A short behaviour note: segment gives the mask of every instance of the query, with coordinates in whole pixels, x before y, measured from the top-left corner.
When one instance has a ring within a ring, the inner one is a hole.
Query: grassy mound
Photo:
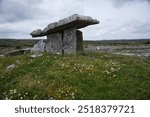
[[[59,55],[53,55],[45,54],[41,57],[35,58],[31,58],[29,54],[20,56],[10,57],[0,57],[0,99],[150,99],[150,64],[149,59],[134,57],[115,55],[107,53],[98,53],[94,52],[92,53],[86,53],[78,56],[74,55],[67,55],[63,56]],[[14,63],[15,68],[7,68]]]

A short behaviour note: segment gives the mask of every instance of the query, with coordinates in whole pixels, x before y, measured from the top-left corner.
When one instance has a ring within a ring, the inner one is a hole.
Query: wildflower
[[[113,72],[115,71],[115,70],[112,66],[110,70]]]
[[[20,61],[18,60],[15,62],[18,64],[20,64]]]
[[[32,98],[35,99],[36,99],[37,95],[36,95]]]
[[[61,94],[63,94],[63,91],[60,91]]]
[[[18,95],[19,96],[21,96],[20,92]]]
[[[6,94],[5,100],[9,100],[8,96]]]
[[[72,91],[71,95],[74,96],[74,93]]]
[[[15,90],[14,88],[13,93],[17,93],[16,88]]]
[[[110,72],[107,70],[106,70],[103,72],[107,74],[107,75],[111,73],[112,72]]]

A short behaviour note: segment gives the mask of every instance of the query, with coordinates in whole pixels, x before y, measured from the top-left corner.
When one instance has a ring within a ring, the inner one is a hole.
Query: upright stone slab
[[[37,44],[36,43],[32,49],[31,47],[31,52],[44,52],[45,48],[45,42],[42,40],[40,40]]]
[[[83,35],[81,31],[77,30],[76,32],[77,36],[77,52],[82,52],[84,50],[83,47]]]
[[[53,33],[55,34],[51,34],[47,35],[46,49],[46,52],[56,54],[62,54],[62,49],[63,45],[62,40],[62,34],[60,33]]]
[[[69,28],[71,29],[64,30],[63,37],[63,50],[64,54],[76,54],[77,48],[77,41],[76,28]]]

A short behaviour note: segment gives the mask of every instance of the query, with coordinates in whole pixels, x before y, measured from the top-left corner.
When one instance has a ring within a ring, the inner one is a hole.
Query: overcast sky
[[[84,40],[91,40],[114,39],[131,39],[150,38],[150,0],[0,0],[0,38],[31,38],[30,33],[31,32],[36,29],[41,29],[45,28],[48,24],[69,16],[73,14],[79,14],[89,16],[99,20],[101,24],[91,26],[81,29],[84,33]]]

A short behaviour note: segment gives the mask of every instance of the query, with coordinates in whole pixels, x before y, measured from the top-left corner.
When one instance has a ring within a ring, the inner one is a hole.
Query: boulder
[[[36,43],[32,49],[31,47],[31,52],[44,52],[45,50],[45,42],[42,40],[40,40],[37,44]]]

